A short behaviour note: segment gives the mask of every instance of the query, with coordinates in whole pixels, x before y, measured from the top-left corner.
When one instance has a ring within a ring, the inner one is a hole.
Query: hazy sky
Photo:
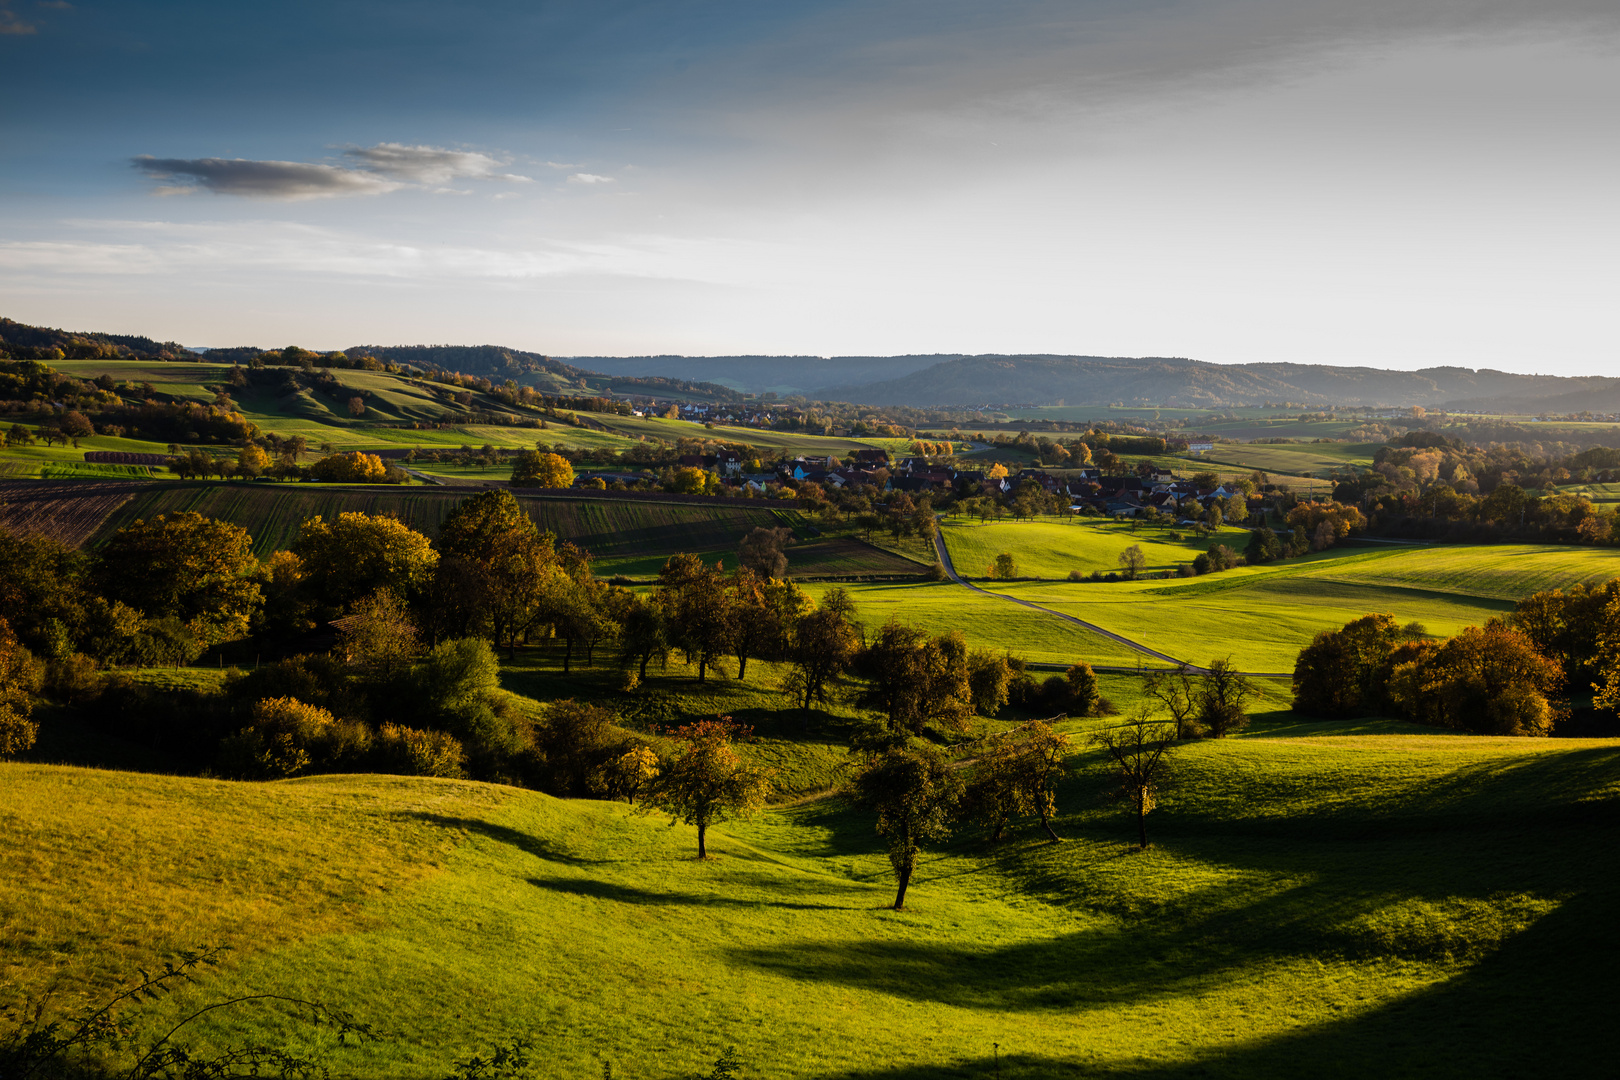
[[[1615,333],[1620,307],[1620,7],[1611,0],[1039,0],[795,2],[724,0],[191,2],[0,0],[0,313],[30,323],[150,334],[195,345],[502,343],[555,354],[1041,352],[1412,366],[1442,365],[1620,375]]]

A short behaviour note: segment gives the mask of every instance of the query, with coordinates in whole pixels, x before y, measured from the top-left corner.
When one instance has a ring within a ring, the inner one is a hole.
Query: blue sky
[[[1065,2],[714,2],[229,4],[0,1],[0,315],[52,325],[145,333],[197,345],[498,342],[556,354],[1042,352],[1612,373],[1620,211],[1612,103],[1620,98],[1620,14],[1609,0]]]

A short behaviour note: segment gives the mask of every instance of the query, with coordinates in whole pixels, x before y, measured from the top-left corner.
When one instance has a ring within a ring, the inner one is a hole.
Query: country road
[[[1173,665],[1185,664],[1191,672],[1199,674],[1208,673],[1206,669],[1161,652],[1097,625],[1068,614],[1022,599],[985,589],[971,583],[959,575],[954,567],[941,530],[935,530],[934,545],[940,561],[950,579],[957,584],[979,593],[1025,607],[1068,622],[1105,637],[1154,659]],[[1285,678],[1291,677],[1291,673],[1243,672],[1249,676]],[[1030,667],[1043,668],[1062,665],[1031,664]],[[1097,666],[1098,671],[1121,670]]]

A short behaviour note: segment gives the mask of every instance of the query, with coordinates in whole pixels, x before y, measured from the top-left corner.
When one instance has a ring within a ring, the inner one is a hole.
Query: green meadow
[[[1450,635],[1511,610],[1517,600],[1539,590],[1620,577],[1620,553],[1613,549],[1518,545],[1467,547],[1391,547],[1375,550],[1341,548],[1315,556],[1191,579],[1090,584],[1047,582],[993,583],[986,587],[1084,620],[1197,665],[1227,654],[1248,671],[1291,672],[1297,653],[1319,630],[1336,628],[1368,612],[1391,612],[1400,622],[1420,621],[1431,635]]]
[[[1147,559],[1145,572],[1174,571],[1179,564],[1189,563],[1213,543],[1222,543],[1241,551],[1250,536],[1246,530],[1228,527],[1211,537],[1203,537],[1189,530],[1083,518],[1065,520],[1043,519],[986,523],[946,519],[940,529],[957,572],[966,577],[984,577],[999,553],[1013,554],[1018,576],[1062,579],[1077,570],[1084,574],[1119,572],[1119,556],[1128,546],[1139,545]],[[1171,540],[1170,533],[1179,532],[1183,539]]]
[[[335,775],[260,784],[26,764],[0,765],[8,843],[0,847],[0,952],[8,994],[99,987],[176,949],[212,942],[234,946],[221,970],[141,1015],[143,1034],[224,995],[277,991],[334,1003],[378,1027],[378,1041],[344,1048],[266,1005],[210,1014],[190,1030],[201,1046],[252,1037],[325,1054],[335,1075],[443,1076],[452,1062],[517,1038],[532,1038],[543,1077],[690,1076],[734,1045],[749,1077],[892,1080],[932,1077],[1497,1077],[1605,1075],[1612,1066],[1608,1016],[1620,881],[1616,825],[1620,748],[1613,740],[1509,740],[1437,734],[1393,723],[1311,724],[1282,714],[1263,719],[1247,735],[1182,747],[1175,785],[1149,820],[1151,849],[1135,852],[1128,815],[1098,799],[1093,753],[1079,749],[1059,797],[1061,845],[1021,828],[998,847],[969,829],[925,855],[904,913],[888,911],[893,882],[870,818],[831,798],[798,803],[711,832],[711,861],[694,862],[692,829],[626,807],[457,781]],[[1067,723],[1077,741],[1100,720]]]
[[[1372,466],[1372,455],[1380,444],[1368,443],[1323,443],[1310,442],[1282,444],[1247,443],[1217,443],[1212,450],[1199,455],[1188,455],[1186,461],[1203,462],[1271,473],[1321,476],[1351,468],[1364,469]]]
[[[871,630],[892,619],[914,624],[934,635],[960,629],[971,646],[1009,652],[1033,663],[1070,665],[1082,659],[1094,665],[1136,667],[1144,655],[1108,638],[1047,614],[947,582],[844,584],[857,606],[858,618]],[[809,585],[806,590],[818,597],[828,586]]]

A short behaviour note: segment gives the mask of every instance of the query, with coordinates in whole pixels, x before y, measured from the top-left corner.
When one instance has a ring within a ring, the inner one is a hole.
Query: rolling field
[[[48,484],[33,482],[9,482],[0,475],[0,527],[23,535],[46,535],[70,547],[83,546],[112,514],[141,491],[137,486],[128,484],[75,482]]]
[[[1133,543],[1141,546],[1147,558],[1146,572],[1174,570],[1178,564],[1189,563],[1216,541],[1241,551],[1250,536],[1246,530],[1225,527],[1215,538],[1202,538],[1183,530],[1184,541],[1168,540],[1169,529],[1140,525],[1134,532],[1129,524],[1091,519],[1011,521],[984,524],[946,519],[940,527],[957,572],[967,577],[983,577],[1000,552],[1014,555],[1018,576],[1063,579],[1074,569],[1088,574],[1094,571],[1119,572],[1118,555]]]
[[[917,625],[933,635],[961,629],[970,647],[1010,652],[1033,663],[1070,665],[1082,659],[1094,665],[1136,667],[1143,655],[1106,637],[1035,611],[975,592],[949,582],[908,584],[853,584],[845,586],[856,604],[858,617],[871,632],[892,618]],[[807,590],[819,597],[821,590],[812,584]]]
[[[135,520],[188,511],[233,522],[247,529],[260,556],[291,546],[304,519],[348,512],[389,513],[432,538],[450,509],[473,493],[464,488],[388,487],[365,488],[315,485],[176,482],[145,488],[67,485],[49,488],[49,494],[0,502],[0,524],[33,531],[31,522],[62,519],[63,525],[42,525],[43,532],[64,528],[81,542],[97,543]],[[520,497],[521,503],[538,526],[593,553],[597,575],[653,578],[670,554],[690,552],[735,568],[737,546],[750,529],[794,523],[796,515],[742,501],[715,505]],[[790,575],[820,577],[916,574],[918,564],[853,540],[833,538],[803,542],[788,549]],[[6,489],[24,493],[38,489],[38,485],[19,485]],[[84,506],[72,506],[83,489]]]
[[[1322,476],[1351,467],[1362,469],[1371,467],[1373,454],[1380,444],[1357,443],[1245,444],[1219,443],[1211,450],[1201,455],[1185,457],[1188,462],[1202,461],[1250,470],[1258,469],[1270,473]]]
[[[827,1080],[1087,1076],[1159,1080],[1288,1078],[1603,1076],[1613,1064],[1608,1008],[1620,874],[1616,829],[1620,746],[1613,740],[1510,740],[1430,734],[1402,725],[1278,723],[1179,750],[1178,783],[1149,821],[1152,849],[1135,853],[1131,821],[1081,777],[1059,789],[1061,845],[1037,842],[1027,826],[995,848],[975,828],[924,854],[905,913],[889,912],[893,880],[870,818],[831,800],[805,803],[711,831],[711,862],[694,862],[692,829],[616,805],[459,782],[339,775],[262,785],[20,764],[0,765],[9,842],[0,849],[0,955],[11,995],[91,981],[98,988],[172,950],[210,941],[235,946],[222,969],[142,1014],[142,1033],[230,993],[282,991],[335,1004],[378,1026],[380,1040],[344,1049],[302,1034],[274,1007],[211,1014],[192,1029],[198,1041],[260,1039],[325,1052],[336,1075],[422,1078],[514,1038],[533,1038],[542,1076],[575,1078],[692,1076],[734,1044],[749,1076]],[[1073,759],[1087,777],[1096,760],[1085,751]],[[1076,737],[1100,722],[1069,722]]]
[[[1450,635],[1509,611],[1517,600],[1538,590],[1620,577],[1620,552],[1613,549],[1514,545],[1440,548],[1338,549],[1322,555],[1187,580],[1107,584],[997,583],[986,587],[1075,616],[1197,665],[1227,654],[1246,671],[1291,672],[1298,652],[1319,630],[1334,629],[1369,612],[1390,612],[1401,622],[1420,621],[1431,635]]]

